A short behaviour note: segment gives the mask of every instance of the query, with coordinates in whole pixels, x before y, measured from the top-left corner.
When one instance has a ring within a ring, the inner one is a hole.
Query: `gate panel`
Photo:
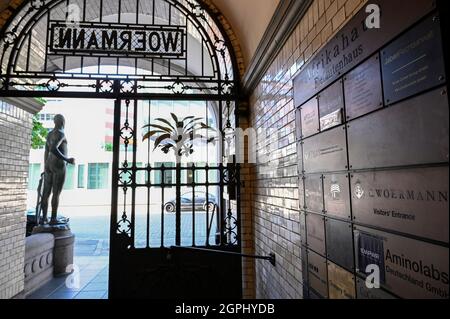
[[[188,152],[181,157],[175,156],[177,150],[183,149],[187,146],[169,148],[171,136],[163,135],[178,122],[190,122],[197,119],[217,131],[219,126],[220,103],[179,101],[169,102],[158,101],[118,100],[116,104],[114,134],[113,199],[111,239],[110,298],[190,298],[194,296],[204,298],[241,298],[241,257],[232,255],[225,255],[219,252],[240,252],[239,240],[238,213],[231,210],[230,202],[224,198],[224,189],[237,182],[238,174],[233,165],[220,164],[222,143],[215,132],[194,133],[194,137],[201,134],[204,139],[195,140]],[[146,139],[156,128],[165,132]],[[209,248],[216,251],[185,249],[190,248]]]

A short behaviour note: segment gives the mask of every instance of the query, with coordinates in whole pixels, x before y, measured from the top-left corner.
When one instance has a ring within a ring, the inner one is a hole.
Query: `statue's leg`
[[[66,172],[64,168],[63,170],[60,170],[56,173],[54,173],[53,181],[52,198],[52,210],[51,223],[56,223],[57,221],[57,216],[59,204],[59,198],[63,188],[65,180],[65,176]]]
[[[53,185],[53,177],[51,172],[45,172],[44,179],[44,186],[42,194],[41,204],[42,218],[40,219],[40,223],[42,224],[46,224],[47,222],[48,210],[48,204]]]

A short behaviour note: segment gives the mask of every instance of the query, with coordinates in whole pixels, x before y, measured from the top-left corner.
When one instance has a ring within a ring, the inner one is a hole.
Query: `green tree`
[[[45,146],[46,140],[48,133],[47,129],[45,128],[39,120],[37,114],[33,119],[32,140],[31,138],[32,144],[32,146],[31,144],[32,149],[38,149],[44,146]]]

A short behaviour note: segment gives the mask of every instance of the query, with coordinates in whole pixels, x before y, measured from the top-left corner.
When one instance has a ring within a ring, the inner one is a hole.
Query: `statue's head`
[[[59,114],[58,114],[54,116],[54,121],[55,127],[60,129],[65,127],[65,119],[63,115]]]

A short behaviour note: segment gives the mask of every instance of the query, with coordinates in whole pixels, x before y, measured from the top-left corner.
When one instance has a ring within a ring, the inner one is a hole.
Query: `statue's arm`
[[[61,135],[60,139],[59,139],[58,143],[54,144],[50,151],[53,154],[58,158],[70,164],[74,164],[75,162],[76,161],[72,158],[69,158],[64,154],[61,152],[59,148],[61,145],[65,140],[65,135]]]

